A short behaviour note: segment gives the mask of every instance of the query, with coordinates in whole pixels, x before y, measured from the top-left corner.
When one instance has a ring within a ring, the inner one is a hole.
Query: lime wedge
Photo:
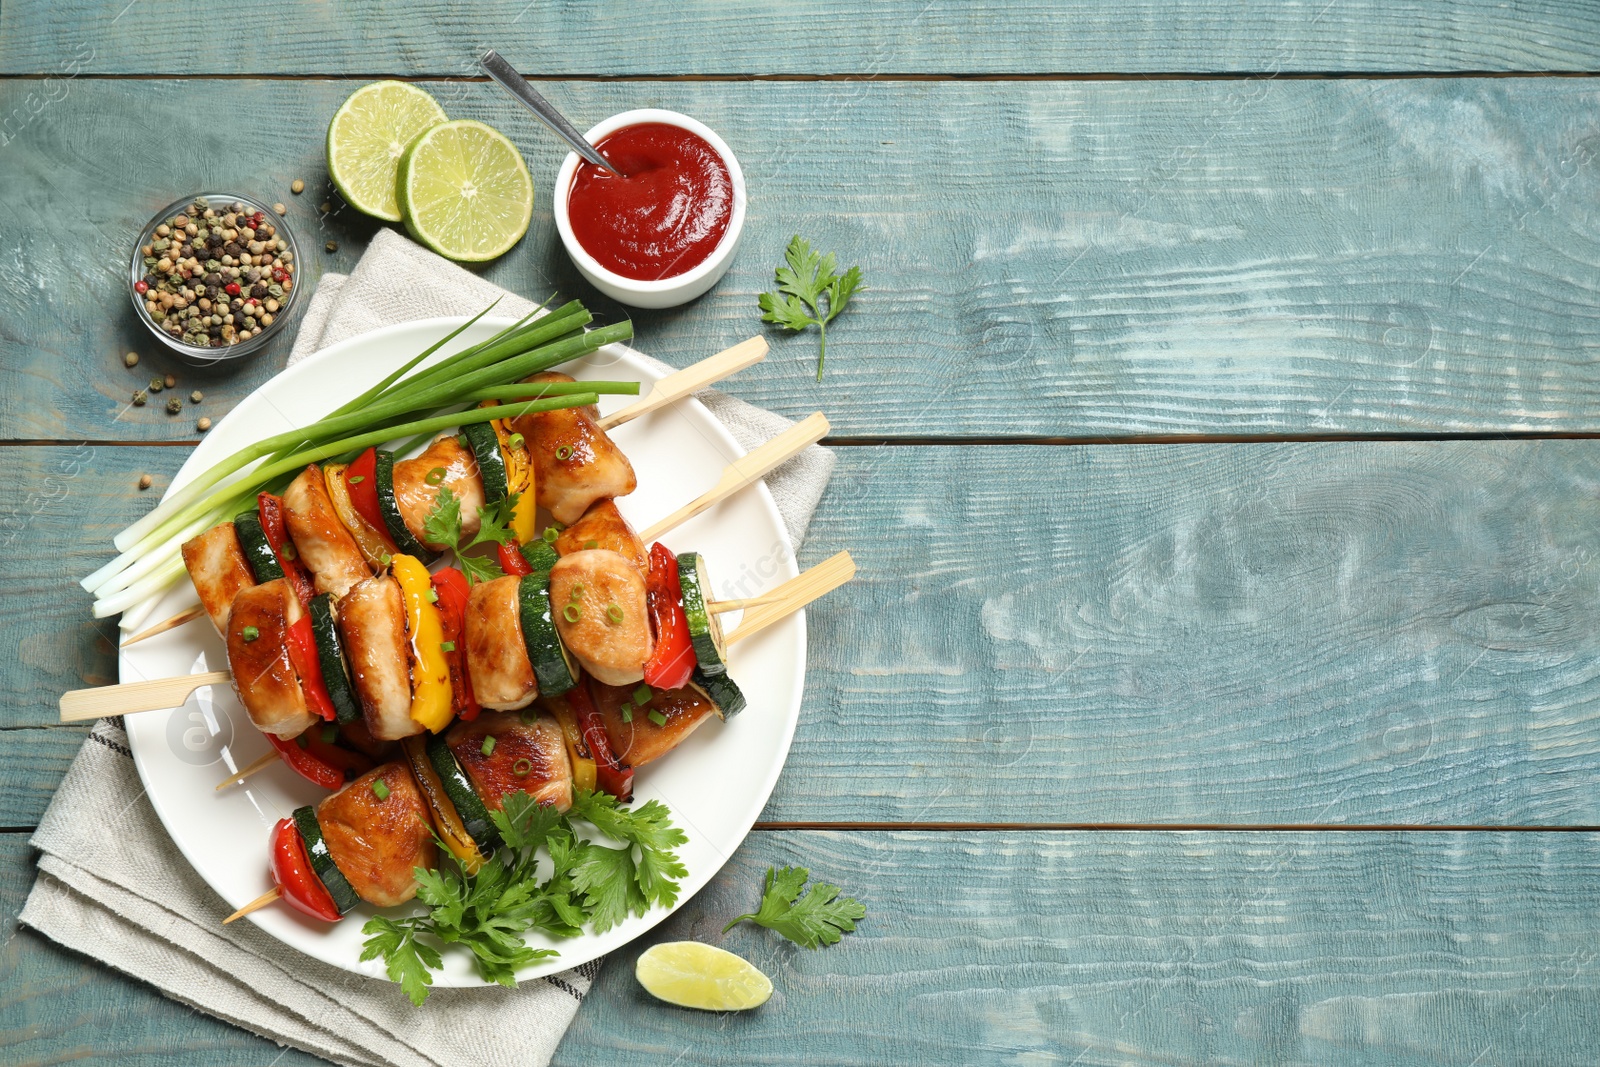
[[[683,941],[654,945],[639,956],[636,966],[636,978],[647,991],[659,999],[678,1006],[711,1011],[747,1010],[764,1004],[772,995],[772,983],[758,968],[737,955],[701,942]]]
[[[466,262],[483,262],[497,257],[509,250],[525,233],[532,218],[534,186],[523,158],[513,143],[491,127],[473,120],[455,120],[436,125],[412,142],[401,158],[396,188],[399,206],[408,230],[416,240],[449,259]]]
[[[329,176],[346,202],[366,214],[397,223],[402,218],[395,194],[395,176],[405,148],[423,131],[448,119],[446,113],[428,93],[407,83],[380,80],[358,89],[343,103],[330,122],[326,139],[326,153]]]

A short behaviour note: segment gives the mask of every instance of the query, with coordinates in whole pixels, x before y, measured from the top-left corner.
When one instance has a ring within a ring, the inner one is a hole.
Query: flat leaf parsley
[[[865,917],[865,907],[852,897],[839,897],[840,887],[821,882],[813,884],[802,898],[800,893],[810,875],[807,869],[795,867],[769,868],[765,878],[763,897],[758,912],[739,916],[723,928],[725,932],[740,922],[748,920],[773,930],[804,948],[813,949],[840,941],[843,934],[854,931],[856,921]]]
[[[446,485],[438,490],[433,508],[424,521],[424,538],[431,545],[448,545],[454,550],[459,568],[471,585],[503,576],[503,572],[493,557],[467,555],[468,550],[480,544],[506,544],[515,537],[510,528],[513,511],[521,494],[513,492],[501,500],[483,506],[479,512],[479,530],[467,544],[461,546],[462,532],[461,501]]]
[[[524,792],[506,795],[503,810],[490,813],[503,843],[475,875],[469,875],[440,843],[441,868],[431,871],[417,867],[418,898],[428,909],[425,914],[398,919],[377,916],[366,922],[363,960],[383,958],[389,976],[417,1006],[429,995],[433,972],[443,965],[439,945],[460,945],[471,951],[478,973],[487,980],[514,987],[516,970],[559,953],[530,947],[522,940],[526,931],[539,930],[556,937],[575,937],[587,927],[601,933],[632,915],[642,915],[652,906],[671,906],[678,898],[680,880],[688,872],[674,851],[688,839],[671,821],[669,809],[653,800],[628,810],[608,794],[579,790],[566,814],[539,804]],[[581,827],[592,827],[620,848],[587,839]],[[540,859],[548,859],[548,875],[540,878]]]
[[[763,312],[762,320],[798,333],[813,324],[819,328],[819,356],[817,366],[817,381],[821,381],[824,369],[827,326],[847,305],[852,296],[863,289],[859,266],[853,266],[839,275],[834,253],[823,255],[812,250],[808,243],[795,234],[785,252],[786,265],[776,268],[777,291],[759,294],[758,303]]]

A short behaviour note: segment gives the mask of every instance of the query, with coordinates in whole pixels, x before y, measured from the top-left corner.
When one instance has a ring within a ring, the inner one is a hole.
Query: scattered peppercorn
[[[166,405],[166,409],[169,414],[174,415],[181,413],[183,407],[182,400],[175,396],[169,399]]]
[[[152,477],[148,474],[143,474],[138,481],[138,488],[141,490],[149,489],[153,483]]]
[[[297,195],[303,192],[305,187],[305,182],[299,179],[295,179],[291,184],[290,188],[292,193]]]
[[[164,377],[164,384],[166,388],[173,388],[176,386],[177,382],[175,375],[169,374]]]
[[[130,368],[136,367],[139,361],[138,353],[130,351],[125,354],[124,359],[124,365]]]
[[[320,211],[324,214],[332,213],[333,207],[330,201],[324,201],[320,206]]]
[[[326,251],[330,253],[336,252],[338,247],[335,241],[330,240],[325,244]]]
[[[208,431],[211,427],[211,419],[208,417],[201,417],[196,424],[196,429],[201,433]]]
[[[137,390],[133,392],[131,401],[134,406],[144,406],[147,401],[147,393],[143,390]]]
[[[204,399],[203,394],[200,390],[195,390],[190,393],[190,398],[191,403],[198,404]]]
[[[276,202],[273,206],[275,212],[280,216],[285,215],[287,210],[286,205],[281,202]]]
[[[164,379],[159,377],[152,378],[147,388],[150,393],[159,393],[164,388]]]

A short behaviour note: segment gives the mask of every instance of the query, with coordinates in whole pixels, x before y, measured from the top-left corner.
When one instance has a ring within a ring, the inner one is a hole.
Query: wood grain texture
[[[1430,1065],[1440,1063],[1591,1064],[1593,1017],[1600,1008],[1600,938],[1591,919],[1600,902],[1600,838],[1590,834],[1406,833],[898,833],[756,832],[705,890],[647,938],[612,956],[556,1055],[556,1064],[883,1063],[1015,1063],[1147,1064],[1258,1063]],[[153,991],[10,925],[32,878],[32,857],[19,835],[0,836],[0,910],[7,924],[0,981],[0,1025],[7,1062],[20,1065],[103,1058],[131,1064],[265,1064],[279,1049],[166,1001]],[[754,1013],[719,1017],[669,1008],[650,1000],[633,982],[633,962],[650,943],[687,938],[707,940],[745,955],[774,978],[775,997]],[[808,953],[748,924],[722,935],[723,923],[756,904],[761,873],[771,864],[801,864],[865,902],[869,917],[841,945]],[[314,1062],[291,1050],[278,1063]]]
[[[731,392],[794,417],[826,409],[840,435],[975,435],[1328,434],[1597,430],[1600,386],[1594,308],[1600,305],[1600,94],[1586,78],[1113,83],[549,83],[543,88],[580,126],[629,106],[662,105],[695,115],[721,131],[740,155],[752,190],[744,243],[730,273],[712,293],[683,309],[635,315],[639,347],[683,367],[757,330],[756,299],[793,232],[864,268],[868,289],[833,327],[826,381],[814,383],[815,336],[773,336],[773,355],[729,384]],[[0,334],[0,435],[16,438],[172,440],[192,435],[192,419],[125,405],[139,378],[174,365],[153,355],[117,284],[122,247],[149,214],[192,185],[232,186],[293,205],[289,217],[306,249],[305,278],[351,266],[374,227],[346,208],[322,220],[321,129],[351,86],[338,81],[64,81],[54,102],[27,79],[0,82],[0,112],[27,119],[7,133],[8,195],[0,204],[1,280],[19,298]],[[523,293],[580,295],[611,317],[624,313],[579,281],[555,238],[546,198],[561,154],[552,138],[488,84],[432,84],[449,113],[494,121],[525,148],[540,193],[532,231],[484,276]],[[179,376],[204,388],[214,417],[283,364],[283,343],[237,372]],[[195,99],[275,115],[249,154],[222,142]],[[191,146],[180,167],[146,135],[156,124]],[[148,355],[136,376],[118,362],[130,345]],[[295,176],[313,182],[304,197],[286,195]]]
[[[486,47],[495,47],[526,72],[548,75],[719,74],[1162,72],[1593,70],[1600,67],[1600,19],[1590,6],[1539,0],[1511,5],[1427,0],[1233,4],[1043,0],[972,8],[955,0],[896,0],[849,6],[810,0],[783,3],[713,0],[624,6],[520,0],[464,5],[433,0],[423,3],[288,3],[242,9],[256,32],[249,49],[214,48],[202,35],[173,35],[169,28],[185,22],[189,10],[174,0],[143,0],[134,11],[78,0],[54,4],[28,0],[0,11],[0,72],[54,74],[75,58],[91,72],[463,75],[473,73],[473,59]]]
[[[764,819],[827,822],[1600,824],[1600,669],[1592,606],[1600,597],[1600,441],[1166,446],[846,448],[807,537],[806,566],[848,546],[860,570],[854,581],[810,609],[808,686],[795,745]],[[97,545],[131,515],[133,472],[147,461],[176,467],[179,449],[99,449],[105,456],[73,481],[89,510],[64,501],[0,557],[0,571],[23,623],[0,630],[0,726],[44,725],[63,689],[113,680],[113,654],[72,580],[100,558],[74,545],[79,514],[95,516]],[[13,826],[41,811],[55,782],[41,772],[10,784]],[[14,766],[32,765],[37,745],[60,746],[51,730],[0,732]],[[69,449],[9,448],[5,454],[27,485]],[[720,597],[754,595],[770,584],[758,574],[712,573]]]
[[[295,1050],[288,1050],[166,998],[151,987],[128,978],[15,924],[34,877],[35,852],[28,846],[26,833],[0,833],[0,1060],[15,1067],[71,1062],[114,1063],[122,1067],[189,1067],[235,1065],[298,1067],[326,1062]]]

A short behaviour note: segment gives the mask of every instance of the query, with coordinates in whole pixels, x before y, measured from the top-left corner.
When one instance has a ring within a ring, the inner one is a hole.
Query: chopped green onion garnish
[[[390,791],[385,782],[381,779],[376,779],[372,784],[372,790],[375,796],[381,801],[385,800],[390,796]]]
[[[435,486],[442,484],[445,480],[446,472],[445,468],[441,466],[431,469],[425,476],[425,482],[430,485]]]
[[[538,714],[537,709],[526,708],[519,711],[519,717],[521,722],[526,725],[531,725],[537,720]]]
[[[443,641],[440,646],[441,650],[445,652],[454,652],[456,648],[454,641]]]
[[[512,773],[516,776],[523,777],[529,774],[533,767],[532,761],[524,757],[515,761],[512,768]]]
[[[581,581],[573,582],[570,592],[571,592],[570,599],[575,601],[581,597],[585,590],[585,585]]]
[[[598,541],[592,539],[585,542],[583,546],[585,550],[593,550],[598,548]]]
[[[338,729],[338,724],[334,722],[326,722],[321,729],[321,738],[323,742],[330,744],[334,743],[337,739]]]
[[[625,617],[623,610],[616,603],[608,605],[606,612],[606,618],[613,624],[619,624],[623,622]]]
[[[524,435],[520,433],[513,433],[509,438],[507,443],[511,449],[520,449],[524,446],[525,440]]]
[[[662,712],[653,708],[648,714],[649,720],[659,727],[666,725],[667,719],[666,715]]]
[[[582,618],[582,611],[581,606],[575,603],[569,603],[563,610],[563,617],[570,623],[576,623]]]
[[[560,461],[564,462],[572,457],[573,449],[567,445],[563,445],[558,447],[555,453],[555,457]]]
[[[652,698],[654,694],[652,688],[646,684],[642,684],[634,690],[632,697],[633,701],[641,706],[649,702]]]
[[[354,485],[359,484],[365,480],[365,476],[353,476],[346,479],[348,485]]]
[[[483,756],[487,757],[491,755],[496,745],[496,738],[492,735],[487,735],[483,741],[480,750]]]
[[[543,532],[542,536],[544,541],[548,544],[554,544],[559,537],[560,531],[554,526],[549,526]]]
[[[252,642],[258,639],[260,635],[259,629],[255,626],[251,625],[246,625],[242,631],[242,637],[245,642]]]
[[[429,603],[437,603],[438,599],[438,594],[435,588],[430,587],[427,592],[427,598]]]
[[[621,706],[620,711],[621,716],[624,723],[632,723],[632,705],[626,703]]]
[[[392,556],[388,553],[383,553],[379,560],[381,564],[386,567],[390,565],[392,561]]]

